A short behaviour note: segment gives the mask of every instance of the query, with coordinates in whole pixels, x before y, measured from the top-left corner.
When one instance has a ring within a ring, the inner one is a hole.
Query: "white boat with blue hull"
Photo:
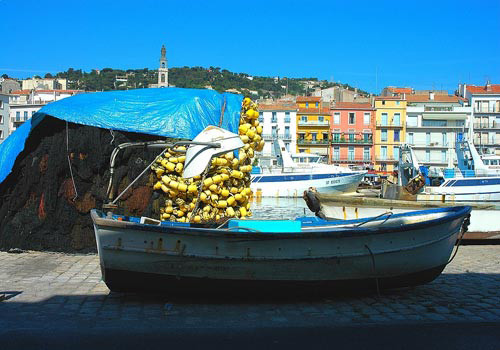
[[[281,140],[277,140],[276,144],[280,149],[276,152],[280,154],[278,165],[270,167],[257,167],[258,172],[253,174],[251,186],[253,192],[261,195],[265,197],[301,197],[304,191],[312,187],[318,191],[323,193],[346,192],[354,192],[357,188],[365,175],[367,171],[354,171],[346,167],[342,167],[320,163],[295,163]]]
[[[398,181],[397,185],[386,185],[382,192],[382,197],[389,199],[405,199],[421,201],[436,201],[449,203],[472,202],[500,202],[500,170],[485,164],[472,143],[462,140],[455,143],[458,168],[449,167],[433,177],[433,182],[437,183],[424,184],[423,180],[428,176],[421,173],[421,168],[411,147],[407,145],[402,145],[400,155]],[[407,189],[403,191],[396,187]]]
[[[256,294],[293,293],[326,294],[352,288],[368,290],[405,287],[429,282],[439,275],[448,262],[454,245],[470,212],[470,207],[452,207],[352,220],[327,221],[314,217],[305,217],[292,220],[231,220],[222,227],[213,227],[182,223],[141,224],[139,219],[109,214],[96,210],[91,211],[104,281],[112,291],[142,290],[163,291],[204,295],[208,293],[237,295],[236,293]]]

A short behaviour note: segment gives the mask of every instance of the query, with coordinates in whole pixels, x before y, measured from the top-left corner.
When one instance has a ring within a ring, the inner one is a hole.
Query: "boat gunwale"
[[[369,222],[374,222],[388,219],[383,216],[374,221],[370,221],[366,218],[342,221],[330,221],[322,220],[322,229],[317,230],[309,229],[305,231],[290,233],[292,232],[254,232],[244,231],[233,232],[226,230],[184,226],[173,226],[153,225],[121,221],[105,218],[102,211],[95,209],[91,209],[91,216],[97,233],[98,226],[123,228],[124,229],[133,229],[141,231],[157,232],[184,235],[213,237],[238,238],[238,241],[245,240],[265,240],[288,239],[333,238],[373,235],[410,231],[435,226],[453,221],[459,218],[464,217],[470,213],[472,209],[470,206],[458,206],[456,207],[451,207],[432,209],[391,215],[391,218],[396,218],[404,216],[413,216],[429,214],[439,212],[446,212],[445,216],[421,222],[412,223],[382,227],[334,227],[337,225],[342,225]],[[325,225],[332,226],[326,228]]]

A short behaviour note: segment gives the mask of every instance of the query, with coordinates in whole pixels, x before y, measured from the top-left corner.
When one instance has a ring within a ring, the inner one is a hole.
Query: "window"
[[[352,125],[353,124],[355,124],[355,113],[350,112],[349,115],[348,119],[348,123]]]
[[[426,145],[428,146],[430,145],[431,137],[430,132],[426,132]]]
[[[16,121],[21,121],[20,111],[16,111]]]
[[[364,113],[364,125],[370,125],[370,113]]]
[[[318,116],[318,121],[319,123],[323,123],[324,121],[324,116]]]
[[[306,102],[306,108],[309,108],[309,104],[310,103]]]
[[[298,136],[299,141],[300,140],[304,140],[305,138],[305,133],[299,133]]]
[[[322,139],[326,141],[327,140],[329,139],[329,133],[327,132],[323,132],[323,137]]]
[[[372,134],[367,132],[363,133],[363,138],[364,142],[368,142],[372,141]]]
[[[305,149],[299,149],[299,153],[305,153]]]
[[[290,123],[290,112],[285,112],[285,123]]]
[[[385,171],[387,170],[387,166],[386,163],[381,163],[380,168],[381,171]]]
[[[316,141],[317,139],[317,133],[313,132],[315,133],[311,133],[311,139],[312,141]]]
[[[395,160],[399,160],[399,146],[394,146],[393,149],[393,155]]]
[[[31,113],[32,117],[34,115],[36,111],[33,110]]]
[[[3,139],[3,130],[0,130],[0,139]]]
[[[408,133],[408,143],[411,145],[415,144],[414,143],[414,134],[412,133]]]
[[[165,74],[161,74],[161,83],[165,83]]]
[[[448,133],[444,132],[442,134],[442,144],[443,146],[447,146],[447,134]]]
[[[336,112],[335,114],[334,112],[334,124],[338,124],[336,125],[340,124],[340,113]]]
[[[278,122],[277,121],[277,119],[276,112],[272,112],[272,118],[271,122],[274,123]]]
[[[385,102],[387,101],[383,100],[382,101],[382,105],[385,105]]]
[[[276,126],[272,126],[272,136],[276,136],[277,132],[277,127]]]
[[[447,160],[446,151],[444,150],[442,150],[441,153],[441,160],[444,164]]]
[[[340,148],[337,146],[338,147],[334,147],[333,159],[335,160],[339,160],[340,158]]]
[[[319,104],[317,101],[315,104],[316,109],[317,107],[318,109]]]
[[[285,143],[285,147],[288,152],[290,151],[290,143]]]
[[[355,138],[354,130],[350,129],[349,131],[348,129],[348,137],[350,142],[354,142]]]
[[[430,162],[430,150],[426,150],[426,162]]]
[[[353,146],[349,146],[348,149],[348,159],[349,161],[353,161],[354,159],[354,148]]]
[[[335,130],[335,132],[333,134],[333,141],[335,142],[339,142],[340,140],[340,130]]]
[[[401,124],[400,117],[400,113],[394,113],[393,120],[393,125],[398,126],[402,125]]]
[[[400,101],[396,101],[396,105],[400,105]]]
[[[387,141],[387,131],[388,130],[385,129],[381,130],[381,141]]]
[[[428,120],[424,119],[423,121],[422,119],[422,126],[434,126],[443,127],[447,126],[447,121],[445,120]]]
[[[24,117],[24,120],[27,120],[28,118],[28,111],[24,111],[24,115],[23,113]]]
[[[5,123],[3,121],[3,115],[0,114],[0,124],[1,124]]]
[[[387,146],[381,146],[381,158],[382,160],[386,160],[387,158]]]
[[[381,124],[385,126],[386,125],[388,125],[388,114],[386,113],[382,113],[381,116]]]
[[[306,123],[307,123],[308,119],[308,117],[306,116],[301,116],[301,122]]]
[[[0,100],[0,109],[3,109],[3,101]],[[1,89],[1,85],[0,87]],[[0,89],[0,91],[1,91],[1,90]]]
[[[285,126],[285,137],[288,138],[290,137],[290,128],[289,126]]]
[[[394,130],[394,141],[397,142],[395,141],[399,142],[400,140],[400,131],[398,130]]]
[[[364,147],[363,154],[363,160],[368,161],[370,160],[370,148],[368,147]]]

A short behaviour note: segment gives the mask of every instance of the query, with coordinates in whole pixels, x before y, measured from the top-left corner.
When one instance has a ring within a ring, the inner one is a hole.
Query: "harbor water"
[[[289,220],[299,216],[315,216],[314,213],[309,210],[305,201],[299,197],[290,198],[268,197],[255,198],[255,196],[252,203],[253,219],[280,219]]]

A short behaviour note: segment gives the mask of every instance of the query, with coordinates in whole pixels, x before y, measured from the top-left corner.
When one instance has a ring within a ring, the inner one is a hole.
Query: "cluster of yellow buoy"
[[[185,159],[185,147],[178,147],[174,149],[167,149],[151,168],[156,176],[157,180],[153,187],[155,190],[162,191],[164,195],[164,206],[160,206],[160,217],[161,221],[186,222],[217,222],[227,218],[244,218],[252,215],[250,208],[250,200],[252,193],[250,186],[250,173],[252,169],[252,160],[255,151],[261,151],[264,146],[264,141],[261,136],[263,127],[259,126],[257,104],[246,97],[242,104],[239,129],[239,135],[245,145],[236,152],[230,152],[213,158],[209,169],[203,180],[201,175],[186,179],[181,178]]]

